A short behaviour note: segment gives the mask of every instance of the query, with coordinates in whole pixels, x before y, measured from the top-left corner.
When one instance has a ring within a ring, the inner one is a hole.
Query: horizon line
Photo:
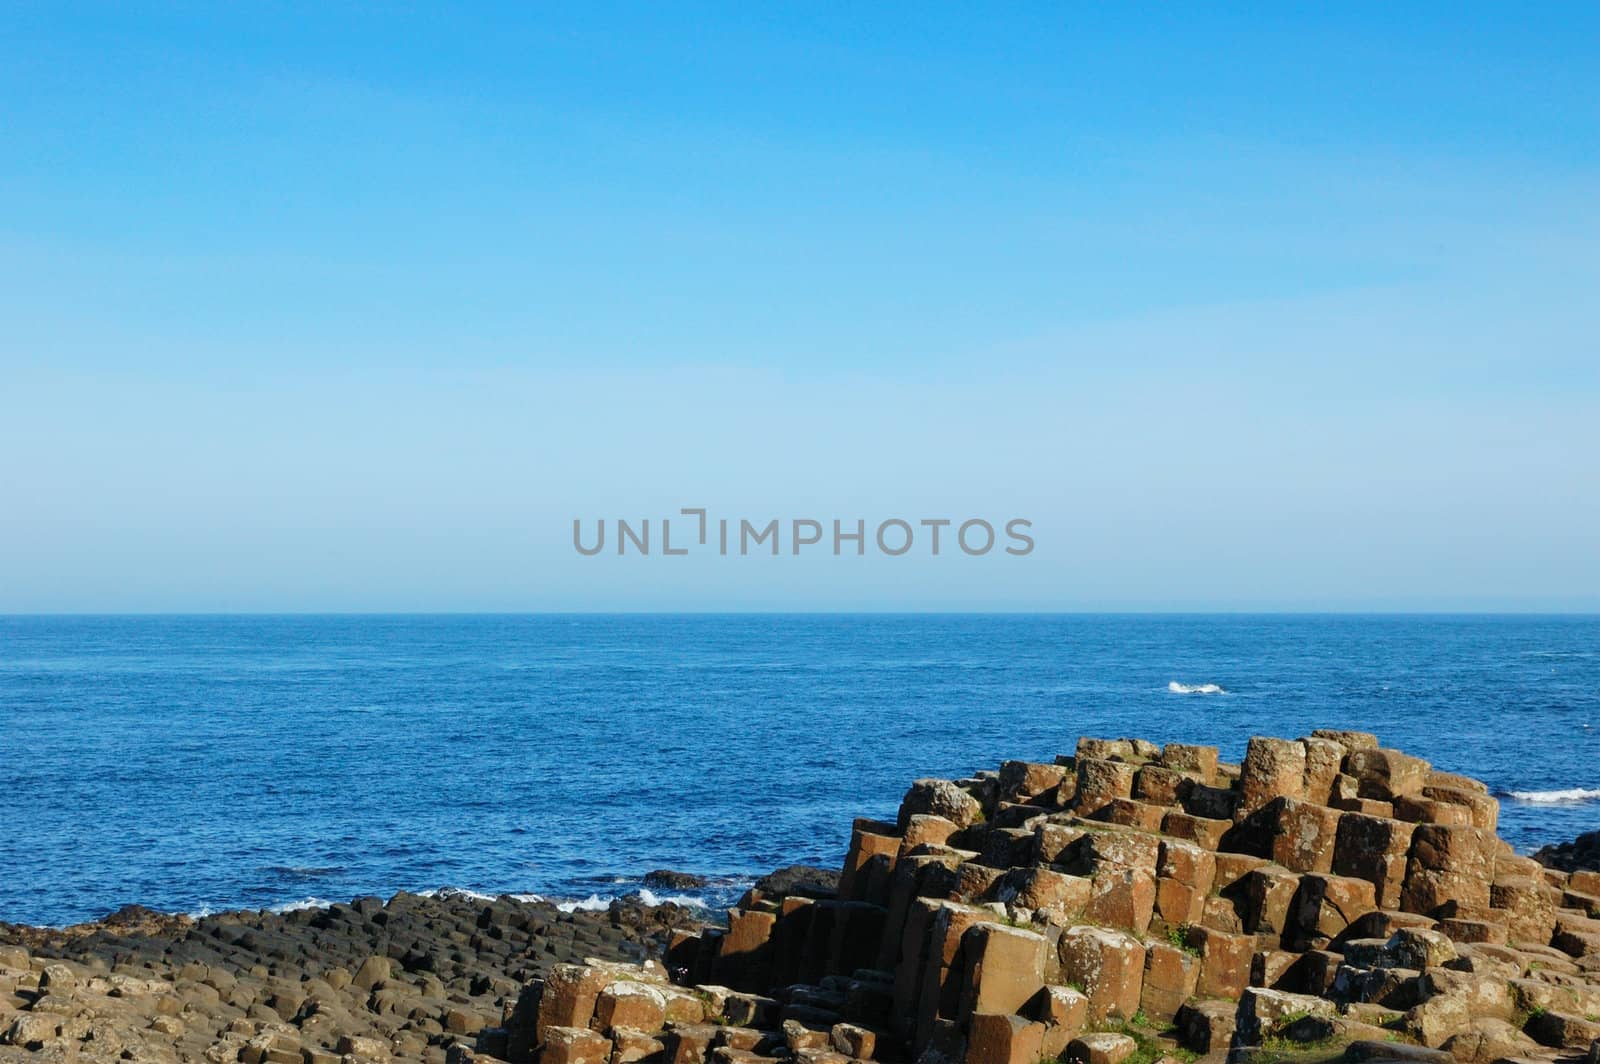
[[[723,609],[639,610],[576,609],[562,610],[264,610],[0,611],[0,619],[71,618],[139,618],[440,617],[666,617],[689,616],[723,617],[848,616],[880,616],[1111,617],[1547,617],[1600,619],[1600,609],[1394,609],[1378,608],[1278,609],[1104,609],[1025,610],[1005,609]]]

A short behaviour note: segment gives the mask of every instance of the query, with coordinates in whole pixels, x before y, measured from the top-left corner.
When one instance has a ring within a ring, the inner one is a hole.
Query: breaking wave
[[[446,886],[447,887],[433,888],[418,892],[420,897],[459,898],[466,898],[471,900],[493,903],[498,896],[468,889]],[[520,897],[511,896],[516,900],[524,900]],[[529,896],[537,900],[538,896]]]
[[[623,897],[636,896],[639,902],[646,906],[656,906],[664,904],[674,904],[688,908],[704,909],[709,908],[708,902],[701,897],[685,894],[659,895],[646,888],[641,888],[626,895],[606,895],[592,894],[582,900],[565,901],[557,903],[557,908],[564,912],[587,911],[602,911],[608,909],[613,902]]]
[[[310,909],[324,909],[333,906],[334,902],[314,897],[307,898],[270,907],[269,911],[274,913],[283,914]]]
[[[1222,695],[1228,693],[1224,688],[1214,683],[1192,684],[1186,684],[1176,681],[1172,681],[1167,685],[1167,689],[1170,693],[1188,695],[1192,694],[1209,695]]]
[[[1540,791],[1506,791],[1506,796],[1516,801],[1534,804],[1557,805],[1579,804],[1600,799],[1600,789],[1579,788]]]

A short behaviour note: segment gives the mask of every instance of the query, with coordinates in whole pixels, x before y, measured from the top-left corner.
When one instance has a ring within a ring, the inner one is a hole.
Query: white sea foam
[[[602,898],[597,894],[591,894],[588,898],[580,901],[570,901],[557,903],[557,908],[563,912],[588,911],[599,911],[608,909],[613,898],[609,896]]]
[[[1580,788],[1540,791],[1508,791],[1508,796],[1516,801],[1533,804],[1578,804],[1600,799],[1600,789]]]
[[[495,901],[497,896],[463,888],[449,887],[440,887],[422,891],[418,896],[427,897],[454,898],[466,898],[477,901],[490,902]]]
[[[334,902],[314,897],[307,898],[270,907],[269,912],[281,914],[310,909],[320,909],[332,907]]]
[[[1220,695],[1229,693],[1222,687],[1216,683],[1186,684],[1175,681],[1170,681],[1167,688],[1170,693],[1187,695],[1191,694],[1210,695]]]
[[[648,906],[655,906],[665,904],[674,904],[686,907],[707,908],[705,900],[693,895],[681,894],[658,895],[647,889],[641,888],[638,892],[641,902]]]
[[[658,895],[645,887],[629,894],[636,895],[640,903],[646,906],[657,906],[665,904],[673,904],[690,908],[707,909],[708,905],[705,899],[693,895],[683,894]],[[587,911],[602,911],[608,909],[612,903],[622,896],[591,894],[586,899],[559,902],[556,907],[564,912]]]

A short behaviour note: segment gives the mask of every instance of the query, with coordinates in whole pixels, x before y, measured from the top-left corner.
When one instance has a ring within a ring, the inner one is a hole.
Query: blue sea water
[[[709,874],[722,898],[778,864],[839,861],[853,816],[891,816],[911,778],[963,775],[1008,758],[1049,759],[1086,734],[1216,743],[1235,760],[1251,734],[1301,735],[1318,726],[1375,730],[1385,742],[1486,780],[1503,798],[1502,832],[1522,850],[1600,827],[1600,618],[1443,616],[538,615],[497,616],[0,617],[0,920],[58,924],[97,917],[127,902],[189,913],[448,886],[580,899],[629,891],[658,866]]]

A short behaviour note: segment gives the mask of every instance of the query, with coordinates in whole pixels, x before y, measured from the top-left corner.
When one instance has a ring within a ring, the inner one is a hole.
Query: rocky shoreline
[[[1545,846],[1534,853],[1533,857],[1545,866],[1565,872],[1584,871],[1600,871],[1600,830],[1583,834],[1573,841]]]
[[[1481,783],[1388,748],[1364,733],[1320,731],[1298,740],[1254,738],[1242,764],[1224,764],[1213,747],[1085,738],[1053,763],[1012,762],[962,780],[916,780],[893,822],[856,820],[842,870],[786,869],[760,880],[721,921],[701,911],[624,899],[601,911],[564,912],[551,903],[440,892],[285,912],[235,912],[196,919],[128,908],[98,923],[57,930],[0,925],[0,1061],[107,1060],[335,1064],[395,1061],[578,1064],[916,1061],[922,1064],[1175,1064],[1182,1061],[1401,1060],[1422,1064],[1600,1060],[1600,873],[1589,871],[1594,837],[1521,858],[1495,834],[1499,804]],[[689,885],[682,873],[652,873],[663,886]]]
[[[649,906],[624,898],[603,911],[563,912],[551,903],[443,892],[429,896],[405,894],[287,912],[244,911],[194,918],[128,907],[100,921],[59,930],[0,924],[0,1060],[289,1061],[328,1064],[345,1056],[443,1062],[448,1046],[473,1039],[482,1027],[499,1023],[526,983],[542,979],[555,965],[592,960],[638,963],[661,953],[672,930],[698,927],[706,914],[672,904]]]

